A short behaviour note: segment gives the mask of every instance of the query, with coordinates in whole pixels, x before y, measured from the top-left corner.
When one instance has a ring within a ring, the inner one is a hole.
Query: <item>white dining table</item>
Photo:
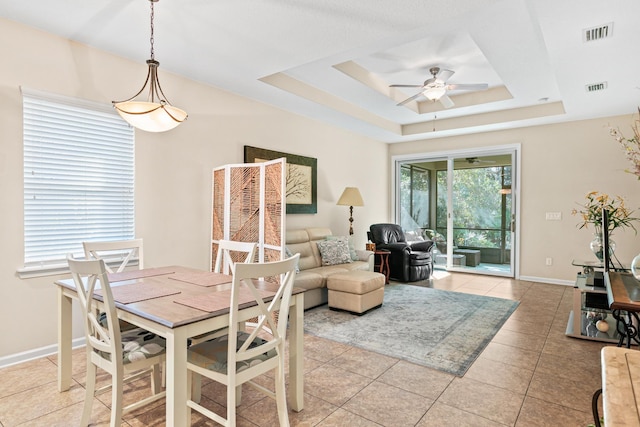
[[[221,283],[220,274],[207,272],[179,266],[169,266],[110,274],[109,276],[119,318],[166,338],[166,426],[182,426],[189,425],[187,418],[187,343],[189,338],[227,326],[229,319],[229,304],[224,305],[222,295],[227,295],[232,283]],[[289,406],[295,411],[301,411],[303,407],[303,335],[304,293],[302,289],[294,288],[289,317]],[[60,392],[70,389],[72,366],[72,301],[78,297],[72,278],[56,281],[58,300],[58,388]],[[241,306],[241,316],[249,318],[259,314],[255,303]],[[220,298],[215,298],[215,292],[221,292]]]

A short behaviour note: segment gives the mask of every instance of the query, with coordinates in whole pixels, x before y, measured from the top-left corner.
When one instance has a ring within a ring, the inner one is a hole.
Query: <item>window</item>
[[[66,267],[67,253],[82,256],[82,240],[117,240],[134,238],[134,130],[114,112],[110,106],[23,89],[24,153],[24,267],[20,275],[46,272]]]

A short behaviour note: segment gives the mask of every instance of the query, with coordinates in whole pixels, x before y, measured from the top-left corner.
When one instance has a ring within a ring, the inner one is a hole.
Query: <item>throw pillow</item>
[[[352,262],[347,241],[335,239],[336,240],[326,240],[317,242],[318,248],[321,254],[322,264],[326,266],[348,263]]]
[[[353,240],[351,237],[343,236],[327,236],[326,235],[325,240],[344,240],[348,242],[349,253],[352,261],[358,261],[358,256],[354,245]]]
[[[294,255],[289,248],[285,246],[285,254],[286,258],[290,258],[290,257],[294,256]],[[296,262],[295,272],[298,273],[300,272],[299,263],[299,259],[297,264]]]

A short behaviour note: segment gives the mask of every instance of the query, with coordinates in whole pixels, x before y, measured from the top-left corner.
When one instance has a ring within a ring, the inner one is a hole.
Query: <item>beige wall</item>
[[[160,77],[163,88],[174,104],[188,110],[189,121],[166,134],[152,134],[136,131],[136,231],[145,241],[145,264],[149,266],[180,264],[204,269],[208,268],[210,230],[211,172],[214,167],[243,161],[243,145],[249,145],[318,158],[318,215],[287,215],[287,227],[330,226],[336,235],[348,233],[348,208],[334,205],[345,186],[358,186],[367,206],[354,209],[354,226],[358,245],[364,247],[368,224],[388,219],[388,158],[386,145],[207,86],[164,72],[161,66]],[[0,117],[0,191],[2,203],[0,211],[0,345],[0,366],[17,359],[10,355],[56,345],[56,296],[53,281],[61,276],[53,276],[20,280],[15,271],[23,264],[22,153],[22,109],[21,86],[105,103],[130,96],[138,90],[146,73],[145,58],[133,62],[8,21],[0,19]],[[82,336],[82,327],[76,315],[74,337]]]
[[[521,144],[521,180],[520,277],[560,283],[572,283],[579,268],[571,266],[572,259],[596,260],[589,248],[593,230],[577,229],[578,217],[570,215],[573,208],[580,208],[577,203],[583,203],[586,192],[597,191],[625,197],[629,207],[637,210],[635,217],[640,216],[640,183],[633,175],[624,172],[629,166],[623,151],[608,133],[607,124],[618,126],[626,136],[632,135],[630,127],[634,118],[630,115],[553,125],[510,130],[434,140],[390,145],[390,156],[421,153],[451,151],[481,147]],[[635,255],[640,254],[640,238],[630,229],[616,229],[613,238],[617,245],[616,254],[621,262],[629,264]],[[545,221],[545,212],[562,212],[562,221]],[[553,266],[545,266],[546,257],[553,258]],[[640,221],[636,226],[640,229]]]

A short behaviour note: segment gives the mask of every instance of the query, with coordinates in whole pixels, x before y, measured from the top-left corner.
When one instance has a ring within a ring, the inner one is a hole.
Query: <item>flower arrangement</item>
[[[633,165],[632,169],[627,169],[626,172],[634,174],[640,181],[640,107],[638,108],[639,118],[634,120],[633,126],[631,126],[634,136],[631,138],[626,138],[618,128],[609,127],[610,135],[614,137],[617,142],[621,145],[625,152],[627,158]]]
[[[621,227],[631,227],[637,234],[637,230],[632,223],[640,218],[631,217],[634,211],[628,209],[625,205],[624,199],[620,196],[612,197],[606,194],[602,194],[597,191],[592,191],[585,196],[587,201],[582,205],[584,209],[580,210],[572,209],[572,215],[580,215],[583,221],[578,224],[580,229],[587,227],[592,223],[597,234],[601,233],[602,221],[602,209],[606,209],[608,213],[609,225],[609,232]]]

